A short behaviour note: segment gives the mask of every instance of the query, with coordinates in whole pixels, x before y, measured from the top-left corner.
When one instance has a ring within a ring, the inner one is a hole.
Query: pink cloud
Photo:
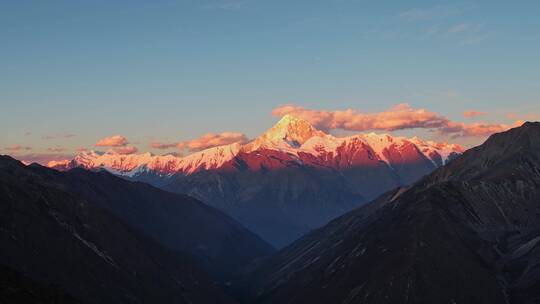
[[[156,149],[161,149],[163,150],[168,149],[175,148],[179,145],[178,144],[177,142],[171,143],[153,142],[149,145],[153,148]]]
[[[4,148],[4,150],[11,152],[27,151],[32,150],[32,148],[27,146],[23,146],[16,144],[18,145],[14,145],[10,146]]]
[[[213,147],[235,143],[244,143],[247,141],[247,137],[244,134],[235,132],[225,132],[220,134],[210,133],[204,135],[199,138],[189,141],[186,144],[190,151],[198,151]]]
[[[126,155],[133,154],[139,151],[138,150],[136,147],[132,146],[124,146],[120,147],[117,147],[112,149],[108,151],[109,153]]]
[[[463,112],[463,116],[466,118],[471,118],[485,115],[488,113],[484,112],[472,110],[468,110],[470,111],[465,111]]]
[[[77,136],[74,134],[63,134],[59,135],[46,135],[41,138],[45,140],[58,139],[64,139],[71,138]]]
[[[438,132],[456,137],[483,136],[506,130],[521,123],[521,121],[517,121],[512,125],[500,124],[477,123],[469,124],[458,122],[454,122],[442,115],[423,109],[414,109],[409,104],[403,103],[395,106],[385,111],[372,113],[366,113],[351,109],[339,111],[313,110],[294,105],[286,105],[275,108],[271,113],[275,116],[282,116],[289,114],[302,118],[310,122],[322,130],[340,129],[358,131],[378,130],[381,131],[391,131],[420,128],[438,131]]]
[[[59,153],[65,151],[65,149],[61,147],[55,147],[51,148],[48,148],[47,151],[55,153]]]
[[[449,122],[447,126],[439,130],[443,133],[451,135],[453,138],[462,137],[481,137],[505,131],[511,128],[519,126],[525,122],[519,120],[512,124],[490,124],[481,122],[468,124],[460,122]]]
[[[95,144],[96,146],[105,147],[120,147],[125,146],[129,143],[126,137],[119,135],[113,135],[115,136],[106,137],[101,139]]]
[[[307,120],[318,127],[325,130],[336,129],[354,130],[358,131],[373,130],[381,130],[390,131],[415,128],[435,128],[444,124],[447,119],[439,114],[422,109],[413,109],[406,102],[395,106],[385,111],[376,113],[364,113],[351,109],[340,111],[311,110],[299,106],[291,105],[287,105],[276,108],[271,112],[275,116],[282,116],[286,114],[290,114]]]
[[[521,115],[516,113],[510,112],[506,114],[507,119],[517,120],[538,121],[540,116],[534,113],[529,113]]]
[[[506,117],[509,119],[518,119],[519,115],[518,117],[518,114],[511,112],[510,112],[506,114]]]

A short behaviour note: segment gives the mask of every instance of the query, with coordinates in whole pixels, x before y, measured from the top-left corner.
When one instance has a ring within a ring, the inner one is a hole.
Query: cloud
[[[513,120],[533,121],[537,121],[540,120],[540,116],[538,114],[534,113],[529,113],[521,115],[516,113],[510,112],[506,114],[506,116],[507,118]]]
[[[10,146],[4,148],[4,150],[11,152],[27,151],[32,150],[32,148],[27,146],[23,146],[16,144],[18,145],[14,145]]]
[[[402,11],[398,13],[398,18],[406,22],[414,22],[427,20],[432,19],[443,19],[455,15],[459,15],[466,11],[470,9],[470,7],[462,6],[440,6],[436,6],[425,8],[412,8]]]
[[[505,131],[511,128],[519,126],[525,122],[523,121],[519,120],[514,123],[510,125],[506,124],[493,124],[485,123],[481,122],[468,124],[460,122],[453,122],[449,121],[447,125],[438,130],[442,133],[451,135],[453,138],[462,137],[482,137],[501,132]]]
[[[408,10],[399,13],[399,17],[404,20],[410,22],[419,20],[424,19],[430,15],[429,11],[425,9],[416,8],[413,8]]]
[[[433,39],[444,39],[457,42],[460,46],[469,46],[478,44],[492,37],[495,33],[487,28],[484,23],[470,22],[465,22],[461,20],[456,21],[456,17],[464,14],[468,11],[475,9],[475,5],[467,5],[442,5],[420,8],[412,8],[401,11],[397,13],[398,26],[389,31],[384,31],[383,37],[387,39],[412,39],[416,40]]]
[[[446,96],[449,98],[454,98],[459,97],[459,93],[453,90],[448,91],[446,92]]]
[[[404,129],[421,128],[435,128],[443,124],[447,120],[436,113],[428,111],[424,109],[412,109],[406,102],[395,106],[383,112],[375,113],[363,113],[352,109],[348,109],[343,111],[336,111],[312,110],[293,105],[287,105],[279,107],[273,110],[272,114],[275,116],[282,116],[286,114],[291,114],[306,119],[318,127],[325,130],[336,129],[354,130],[358,131],[371,130],[380,130],[391,131]]]
[[[463,116],[466,118],[471,118],[485,115],[488,113],[484,112],[478,111],[473,110],[463,111]]]
[[[180,151],[179,152],[169,153],[166,154],[175,154],[175,156],[177,156],[182,155],[184,150],[189,142],[172,142],[166,143],[156,142],[152,142],[150,146],[155,149],[165,150],[170,149],[176,148]]]
[[[245,0],[222,0],[209,4],[205,5],[202,7],[203,9],[214,10],[220,10],[235,11],[244,9],[248,7],[249,3],[249,1]]]
[[[447,34],[452,35],[456,35],[460,40],[460,44],[463,46],[471,45],[475,45],[480,43],[494,36],[495,32],[490,30],[486,28],[485,24],[480,23],[474,24],[461,23],[453,26],[448,29]]]
[[[235,143],[243,143],[247,142],[247,138],[244,134],[235,132],[224,132],[220,134],[210,133],[206,134],[197,139],[191,140],[185,143],[190,151],[198,151],[213,147]]]
[[[59,153],[65,151],[65,149],[61,147],[51,147],[53,148],[48,148],[47,151],[55,153]]]
[[[493,33],[491,31],[490,33],[480,34],[475,34],[465,38],[465,39],[462,40],[461,45],[465,46],[470,45],[476,45],[488,39],[493,36]]]
[[[138,150],[136,147],[132,146],[120,146],[122,147],[118,147],[108,150],[107,152],[112,154],[116,154],[127,155],[136,153]]]
[[[448,29],[448,33],[455,34],[455,33],[459,33],[467,31],[472,26],[469,24],[463,23],[452,26]]]
[[[95,146],[102,147],[120,147],[125,146],[129,143],[126,137],[119,135],[113,135],[115,136],[106,137],[99,140],[95,145]]]
[[[71,138],[77,136],[74,134],[63,134],[59,135],[45,135],[41,138],[45,140],[58,139],[64,139]]]
[[[391,131],[420,128],[437,131],[442,134],[449,135],[453,137],[472,137],[489,135],[496,132],[504,131],[514,126],[520,125],[521,121],[518,121],[512,125],[479,123],[467,124],[453,121],[440,114],[423,109],[415,109],[406,103],[401,103],[383,112],[369,113],[365,113],[350,109],[339,111],[313,110],[294,105],[284,105],[276,108],[271,112],[275,116],[281,116],[289,114],[302,118],[310,122],[319,128],[327,131],[333,129],[340,129],[358,131],[367,131],[372,130],[387,131]]]
[[[150,145],[152,148],[157,149],[162,149],[160,150],[175,148],[177,147],[179,143],[175,142],[169,143],[156,142],[152,142]]]
[[[24,136],[28,136],[32,135],[32,132],[28,131],[24,133]]]

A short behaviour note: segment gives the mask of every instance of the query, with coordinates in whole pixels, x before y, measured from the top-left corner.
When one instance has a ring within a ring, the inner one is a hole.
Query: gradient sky
[[[404,102],[416,109],[422,108],[459,122],[513,123],[516,119],[537,120],[540,113],[540,2],[536,1],[361,1],[357,0],[299,1],[216,0],[138,1],[19,1],[0,1],[0,146],[1,152],[15,155],[56,154],[58,158],[75,153],[79,147],[93,148],[98,139],[120,133],[141,151],[166,152],[149,148],[151,141],[170,142],[189,140],[210,132],[240,132],[251,138],[268,128],[278,119],[270,114],[278,105],[291,104],[308,109],[332,111],[350,109],[362,112],[380,112]],[[407,135],[419,134],[424,137],[442,137],[423,128],[396,132]],[[448,139],[467,145],[479,144],[483,137]],[[481,111],[488,114],[465,119],[462,114],[469,110]]]

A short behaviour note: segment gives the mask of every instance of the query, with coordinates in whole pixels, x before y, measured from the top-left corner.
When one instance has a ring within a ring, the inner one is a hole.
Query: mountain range
[[[332,221],[325,226],[310,233],[268,258],[255,264],[239,283],[243,290],[249,290],[248,302],[257,303],[540,303],[540,123],[526,123],[522,126],[492,136],[481,146],[468,150],[461,156],[410,186],[397,188],[382,195],[371,202]]]
[[[237,268],[272,252],[272,247],[225,214],[190,197],[163,191],[146,184],[127,181],[103,171],[98,172],[76,169],[64,173],[37,165],[27,166],[7,156],[0,156],[0,244],[0,270],[2,274],[1,302],[7,299],[35,302],[61,302],[106,303],[233,303],[234,299],[225,293],[220,286]]]
[[[64,303],[381,303],[477,303],[531,304],[540,302],[540,123],[526,123],[520,127],[491,136],[483,145],[468,150],[415,182],[392,189],[300,238],[278,251],[227,215],[191,197],[161,190],[145,183],[125,180],[105,170],[89,170],[77,168],[62,172],[34,164],[26,165],[10,157],[0,155],[0,245],[0,300],[9,302]],[[260,142],[254,141],[243,146],[262,151],[260,145],[268,142],[268,137]],[[300,139],[288,132],[279,136],[293,144]]]
[[[136,154],[124,155],[91,151],[79,153],[73,160],[49,163],[50,167],[61,170],[67,170],[78,167],[93,170],[105,170],[127,179],[146,182],[169,191],[187,194],[223,211],[277,247],[282,247],[311,230],[393,188],[410,184],[456,157],[465,150],[459,145],[420,140],[416,138],[393,137],[387,134],[360,134],[344,137],[336,137],[317,129],[306,121],[287,114],[277,124],[257,138],[245,144],[236,143],[207,149],[184,157],[169,155]]]

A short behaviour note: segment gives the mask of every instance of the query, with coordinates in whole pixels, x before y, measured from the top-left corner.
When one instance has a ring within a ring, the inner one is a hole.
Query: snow
[[[142,173],[152,171],[162,175],[169,175],[179,172],[187,174],[191,174],[200,169],[206,170],[219,167],[236,156],[240,149],[240,144],[237,143],[229,145],[216,147],[197,152],[185,157],[178,157],[171,155],[154,155],[150,153],[123,155],[112,153],[102,153],[94,151],[82,152],[74,158],[77,165],[89,169],[103,168],[114,174],[132,177]]]
[[[116,268],[120,268],[118,266],[112,258],[104,252],[98,249],[98,247],[93,243],[88,241],[83,238],[75,231],[74,232],[73,230],[72,235],[80,241],[87,247],[92,250],[95,254],[101,258],[106,262]]]
[[[285,115],[279,122],[252,142],[247,144],[243,150],[247,152],[250,152],[258,150],[262,148],[271,149],[276,149],[288,152],[295,153],[298,148],[311,138],[316,136],[323,137],[327,134],[313,127],[311,124],[304,120],[290,115]]]
[[[64,160],[53,160],[48,162],[47,165],[47,166],[52,168],[55,167],[66,167],[70,164],[71,160],[66,159]],[[25,165],[27,165],[24,161]]]
[[[233,159],[239,152],[242,144],[234,143],[229,145],[214,147],[192,154],[180,159],[177,167],[177,171],[189,174],[196,172],[199,168],[204,170],[219,168],[226,162]]]
[[[87,151],[82,152],[74,158],[74,165],[90,169],[105,169],[115,174],[132,177],[149,172],[164,176],[180,173],[188,175],[203,170],[210,170],[219,168],[242,152],[251,153],[257,153],[265,149],[275,150],[286,153],[300,160],[299,153],[304,153],[316,156],[332,153],[336,156],[340,147],[345,147],[349,150],[364,149],[368,145],[373,151],[376,158],[390,165],[390,161],[386,157],[384,151],[392,147],[399,151],[407,145],[412,143],[429,159],[437,166],[432,156],[435,152],[441,156],[444,164],[452,153],[461,153],[465,150],[460,145],[421,140],[417,138],[395,137],[388,134],[365,133],[344,137],[336,137],[318,130],[305,120],[286,114],[278,123],[257,138],[244,145],[237,143],[210,148],[182,157],[170,155],[154,155],[150,153],[121,155],[111,152]],[[61,165],[67,166],[70,160],[49,163],[50,167]]]
[[[429,154],[431,152],[436,151],[442,158],[444,165],[448,160],[450,155],[454,153],[462,154],[465,150],[463,147],[457,144],[450,144],[445,142],[439,143],[432,141],[425,141],[417,137],[414,137],[409,140],[413,143],[425,154]]]

